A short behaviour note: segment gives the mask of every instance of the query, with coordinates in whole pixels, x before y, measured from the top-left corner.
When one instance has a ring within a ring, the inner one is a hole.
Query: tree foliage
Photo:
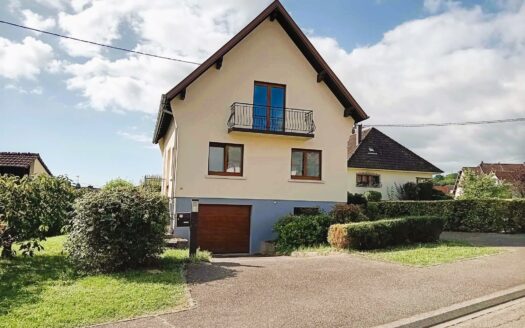
[[[500,198],[504,199],[513,197],[512,196],[511,186],[505,182],[499,181],[493,173],[486,174],[482,173],[478,173],[471,170],[465,170],[459,184],[463,191],[463,194],[458,198],[463,199],[477,199]]]
[[[72,207],[74,192],[70,180],[66,177],[54,177],[45,175],[27,176],[22,177],[3,175],[0,179],[0,244],[2,248],[1,257],[10,257],[14,255],[12,248],[12,243],[23,241],[21,248],[23,254],[32,255],[34,251],[42,249],[39,243],[53,230],[58,232],[67,219]]]
[[[134,188],[134,184],[131,182],[127,180],[119,178],[118,178],[108,181],[102,188],[102,189],[109,190],[132,188]]]
[[[437,186],[454,185],[458,175],[458,173],[449,173],[451,174],[443,175],[439,174],[434,176],[432,180],[433,184]]]

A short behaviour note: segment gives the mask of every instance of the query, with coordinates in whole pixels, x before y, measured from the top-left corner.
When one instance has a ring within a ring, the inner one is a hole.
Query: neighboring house
[[[433,174],[441,173],[441,170],[383,133],[375,128],[364,129],[359,125],[349,139],[347,148],[348,160],[348,191],[352,193],[363,193],[369,190],[380,191],[383,199],[389,199],[388,195],[395,192],[395,186],[410,182],[416,183],[426,181],[431,179]]]
[[[166,94],[162,96],[153,141],[159,144],[163,159],[163,181],[162,192],[170,197],[176,213],[191,212],[191,199],[199,198],[198,246],[216,253],[255,253],[260,252],[261,242],[275,238],[272,225],[283,215],[318,208],[329,211],[336,202],[345,202],[347,189],[346,144],[354,124],[368,117],[279,2],[275,1],[220,49]],[[175,236],[188,238],[189,227],[174,227]]]
[[[0,175],[7,174],[19,176],[39,174],[43,174],[52,175],[50,171],[38,153],[7,152],[0,152]]]
[[[463,174],[465,170],[471,170],[477,173],[490,174],[494,174],[494,178],[501,182],[506,182],[514,185],[519,184],[525,183],[525,163],[512,164],[504,163],[487,163],[481,162],[478,166],[474,167],[463,167],[461,171],[459,171],[458,177],[454,186],[453,192],[455,199],[463,194],[463,190],[460,186],[461,182],[463,178]]]
[[[433,188],[434,189],[439,191],[446,195],[451,195],[454,187],[453,185],[441,185],[443,186],[438,185],[434,185]]]

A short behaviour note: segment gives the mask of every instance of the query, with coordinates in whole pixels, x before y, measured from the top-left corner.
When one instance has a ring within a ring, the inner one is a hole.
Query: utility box
[[[176,216],[176,226],[179,227],[189,227],[190,225],[191,217],[191,213],[177,213]]]

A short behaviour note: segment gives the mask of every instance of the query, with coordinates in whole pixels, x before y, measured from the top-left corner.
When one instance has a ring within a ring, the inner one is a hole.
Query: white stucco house
[[[432,179],[433,174],[442,173],[440,169],[375,128],[362,129],[359,125],[349,139],[347,149],[348,159],[347,163],[348,167],[348,191],[352,193],[364,193],[369,190],[377,191],[381,192],[383,200],[388,200],[391,193],[395,191],[395,186],[410,182],[418,183],[427,180]]]
[[[283,7],[279,1],[275,1],[221,48],[178,84],[162,96],[153,139],[162,153],[164,182],[162,192],[170,198],[175,213],[191,212],[191,199],[200,199],[197,246],[215,253],[259,253],[262,241],[274,239],[273,224],[282,216],[308,208],[330,209],[335,203],[345,202],[348,189],[347,144],[354,124],[369,118]],[[174,235],[188,238],[188,227],[174,227]]]

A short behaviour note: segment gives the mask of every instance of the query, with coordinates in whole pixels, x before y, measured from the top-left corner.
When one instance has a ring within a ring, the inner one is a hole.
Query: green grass
[[[310,247],[301,247],[290,253],[294,256],[305,256],[313,254],[320,255],[328,255],[336,253],[350,253],[360,255],[371,259],[399,263],[406,265],[419,266],[428,266],[454,262],[461,260],[483,256],[496,254],[502,251],[501,249],[492,247],[475,246],[466,242],[441,240],[435,243],[419,244],[403,246],[399,246],[390,248],[366,251],[344,250],[340,250],[333,248],[327,244]]]
[[[405,246],[401,246],[385,249],[358,252],[360,254],[373,259],[391,262],[395,262],[407,265],[418,266],[428,266],[454,262],[460,260],[501,253],[501,249],[491,247],[475,246],[466,242],[441,240],[441,241],[434,243],[418,244]]]
[[[65,236],[50,238],[43,243],[45,250],[31,258],[20,255],[10,260],[0,259],[0,327],[73,327],[104,322],[181,308],[187,305],[186,286],[184,275],[184,264],[189,261],[187,250],[168,250],[163,254],[160,266],[155,269],[134,270],[120,273],[85,276],[77,275],[68,262],[62,251]],[[200,253],[198,260],[209,260],[209,253]]]

